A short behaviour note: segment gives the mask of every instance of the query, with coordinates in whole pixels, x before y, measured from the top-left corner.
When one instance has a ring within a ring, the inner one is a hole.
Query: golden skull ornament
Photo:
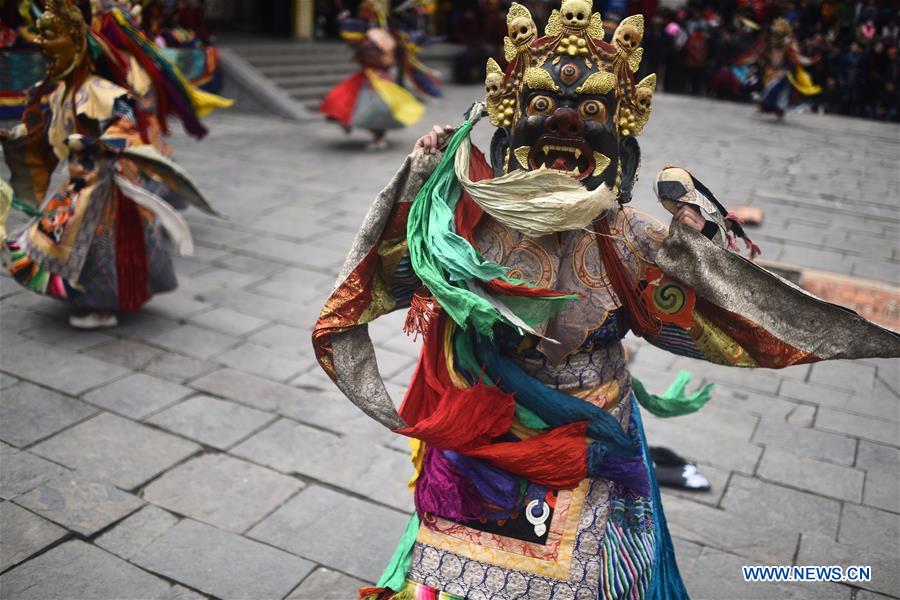
[[[499,97],[502,91],[502,85],[504,77],[502,73],[488,73],[485,80],[485,88],[488,97],[493,99]]]
[[[537,29],[533,20],[525,16],[519,16],[512,20],[508,25],[508,33],[513,43],[517,46],[529,45],[536,37]]]
[[[586,28],[589,24],[592,12],[592,3],[585,0],[566,0],[561,4],[560,14],[561,20],[564,26],[570,29],[577,30]]]
[[[616,45],[628,53],[632,52],[639,46],[641,39],[641,34],[636,26],[629,24],[623,24],[616,30],[614,40]]]
[[[637,92],[636,103],[638,108],[643,112],[647,112],[651,109],[653,92],[650,88],[638,87]]]

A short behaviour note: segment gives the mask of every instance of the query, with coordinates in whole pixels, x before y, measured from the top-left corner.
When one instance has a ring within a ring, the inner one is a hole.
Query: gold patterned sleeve
[[[333,292],[326,302],[315,325],[312,339],[317,359],[324,370],[351,401],[373,419],[392,429],[403,426],[380,377],[367,325],[379,316],[409,305],[414,292],[421,286],[409,263],[406,238],[406,224],[412,200],[432,171],[440,157],[414,152],[407,159],[375,201],[365,219],[339,275]]]
[[[661,332],[648,342],[673,353],[729,366],[777,368],[832,359],[900,356],[900,336],[868,321],[848,309],[826,302],[707,238],[703,234],[678,223],[674,223],[665,239],[658,247],[653,264],[645,271],[643,297],[651,313],[661,324]]]
[[[639,279],[643,279],[646,268],[654,264],[657,251],[668,234],[668,227],[651,215],[624,205],[620,211],[613,228],[613,233],[621,235],[628,250],[637,257],[641,266],[638,275]]]

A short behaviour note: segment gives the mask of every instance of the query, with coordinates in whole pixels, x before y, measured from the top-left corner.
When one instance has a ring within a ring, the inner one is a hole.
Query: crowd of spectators
[[[801,109],[896,121],[900,104],[900,60],[898,54],[900,27],[897,2],[814,0],[793,1],[693,1],[680,10],[662,9],[649,20],[644,40],[645,56],[644,70],[657,72],[665,92],[703,95],[732,100],[752,100],[762,87],[763,69],[760,61],[747,61],[775,18],[783,17],[790,22],[800,53],[814,61],[806,67],[814,83],[822,88],[821,93],[810,97],[796,95],[795,102]]]
[[[821,93],[807,97],[795,93],[792,104],[799,110],[810,110],[894,121],[899,119],[900,60],[897,53],[900,34],[899,0],[691,0],[673,9],[673,3],[656,0],[595,0],[594,9],[601,12],[610,27],[628,14],[645,14],[644,56],[639,77],[655,71],[661,88],[667,93],[690,94],[739,101],[753,101],[763,88],[765,53],[759,53],[762,60],[749,60],[777,17],[789,20],[800,53],[814,60],[806,68],[814,83],[821,87]],[[498,0],[456,0],[449,24],[450,39],[468,46],[457,66],[457,78],[466,79],[483,64],[482,55],[501,55],[500,41],[505,33],[505,9],[509,3]],[[540,28],[559,0],[518,0],[529,6]]]
[[[152,38],[159,46],[188,46],[209,41],[209,34],[205,17],[205,0],[149,0],[142,3],[141,24],[146,34]]]

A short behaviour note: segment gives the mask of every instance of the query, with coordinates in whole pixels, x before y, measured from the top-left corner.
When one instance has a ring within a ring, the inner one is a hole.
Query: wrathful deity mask
[[[581,58],[564,57],[555,64],[548,62],[539,67],[531,67],[526,71],[521,96],[521,115],[511,128],[509,142],[512,152],[508,167],[529,170],[547,168],[564,172],[592,189],[602,182],[614,188],[619,146],[613,121],[616,109],[616,100],[611,80],[605,88],[585,87],[586,80],[592,75],[613,75],[589,71]]]
[[[503,69],[492,59],[488,61],[486,82],[486,104],[492,123],[498,127],[492,143],[491,156],[497,174],[519,170],[550,169],[567,174],[592,190],[603,184],[617,191],[620,202],[628,202],[640,162],[640,151],[635,137],[640,134],[649,117],[655,85],[655,74],[636,84],[634,76],[642,56],[643,18],[639,15],[627,18],[618,26],[610,42],[606,42],[600,15],[590,11],[591,3],[584,0],[566,0],[551,15],[543,37],[534,36],[534,21],[526,8],[514,2],[507,17],[508,35],[505,41],[507,68]]]
[[[80,9],[66,0],[46,0],[43,12],[36,22],[38,34],[34,41],[41,49],[47,63],[47,78],[51,80],[62,80],[71,75],[84,59],[87,46],[87,27]]]

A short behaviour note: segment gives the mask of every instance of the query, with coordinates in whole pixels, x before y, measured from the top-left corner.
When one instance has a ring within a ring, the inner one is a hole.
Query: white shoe
[[[709,489],[710,485],[709,481],[701,474],[700,475],[697,466],[689,463],[684,466],[683,472],[683,476],[685,487],[691,489]]]
[[[91,312],[83,315],[71,315],[69,318],[69,325],[75,328],[87,330],[117,327],[118,323],[116,315],[112,313]]]

